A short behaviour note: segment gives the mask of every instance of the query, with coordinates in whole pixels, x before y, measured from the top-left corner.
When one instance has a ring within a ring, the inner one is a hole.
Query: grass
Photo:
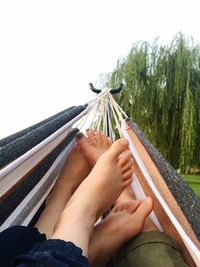
[[[191,188],[196,194],[200,196],[200,175],[186,175],[182,174],[181,176],[183,179]]]

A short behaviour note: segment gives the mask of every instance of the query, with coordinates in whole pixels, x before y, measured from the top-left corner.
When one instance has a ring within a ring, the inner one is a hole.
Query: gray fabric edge
[[[137,136],[143,145],[156,166],[161,175],[165,181],[169,189],[179,205],[188,221],[196,236],[200,242],[200,198],[193,191],[183,180],[169,163],[158,151],[145,136],[143,132],[139,128],[136,123],[128,119],[127,122],[129,126],[134,132]]]

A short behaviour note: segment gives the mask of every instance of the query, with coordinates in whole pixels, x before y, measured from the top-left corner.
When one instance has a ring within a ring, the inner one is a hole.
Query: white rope
[[[31,149],[23,155],[9,164],[1,170],[0,171],[0,180],[2,179],[8,174],[12,171],[14,170],[21,164],[25,161],[48,144],[52,141],[54,140],[73,126],[73,124],[77,121],[89,111],[90,107],[87,107],[84,111],[77,115],[76,117],[66,124],[59,129],[43,141]]]
[[[93,128],[93,126],[96,122],[97,118],[97,113],[99,109],[99,104],[98,102],[94,104],[92,109],[91,112],[90,118],[89,121],[87,129],[88,128]]]
[[[103,114],[99,115],[99,118],[97,126],[97,131],[101,131],[101,126],[103,118],[102,115]]]
[[[121,128],[119,118],[117,118],[117,114],[115,113],[114,106],[112,105],[110,105],[112,112],[116,125],[117,128],[120,135],[121,137],[122,135]]]
[[[189,251],[197,266],[200,266],[200,253],[198,249],[192,241],[185,232],[183,228],[177,220],[164,200],[152,180],[151,177],[143,163],[135,147],[126,130],[122,127],[124,119],[128,117],[125,113],[117,103],[107,89],[102,92],[102,93],[99,97],[95,99],[95,102],[99,102],[100,109],[102,113],[101,120],[104,119],[103,128],[104,132],[107,131],[109,125],[109,135],[111,135],[111,130],[114,134],[112,125],[111,116],[113,117],[116,127],[120,135],[128,139],[130,144],[130,148],[138,166],[158,199],[168,215],[173,224],[176,228],[178,232]],[[156,213],[151,213],[151,218],[160,230],[163,230],[155,214]],[[139,188],[139,182],[136,178],[134,181],[134,188],[137,187]]]
[[[109,98],[110,102],[117,114],[121,122],[122,122],[124,118],[123,117],[121,110],[120,111],[119,106],[110,93]],[[124,113],[125,114],[125,118],[127,118],[126,114]]]
[[[142,187],[140,183],[136,174],[135,172],[133,175],[133,181],[131,185],[133,191],[136,197],[136,199],[144,199],[146,196]],[[154,211],[152,211],[149,216],[149,217],[158,228],[161,231],[163,231],[163,229],[157,217],[156,216]]]
[[[101,91],[101,93],[97,95],[94,99],[89,102],[89,105],[93,107],[90,109],[93,109],[95,105],[96,107],[95,114],[93,120],[96,121],[95,116],[96,114],[96,118],[98,118],[98,122],[96,128],[98,131],[102,130],[106,135],[111,137],[113,140],[115,135],[113,130],[112,121],[112,116],[114,120],[117,128],[117,129],[121,137],[121,126],[120,126],[125,116],[126,119],[128,117],[127,116],[122,110],[116,102],[110,93],[110,88],[106,88]]]
[[[99,101],[100,99],[105,97],[105,95],[107,95],[111,89],[107,88],[105,88],[101,91],[102,92],[98,94],[95,98],[88,102],[88,105],[93,105],[94,103]]]
[[[156,197],[159,201],[162,206],[170,219],[185,244],[197,266],[200,266],[200,254],[199,250],[196,246],[188,236],[182,226],[178,221],[161,195],[154,183],[150,175],[140,157],[138,152],[135,147],[125,128],[123,126],[122,131],[124,136],[129,142],[129,146],[132,153],[142,173],[149,185],[153,191]]]
[[[129,118],[128,117],[126,114],[119,105],[114,99],[112,95],[110,93],[109,97],[114,105],[120,110],[121,114],[123,114],[125,118]]]
[[[4,194],[14,185],[47,154],[65,138],[68,133],[68,130],[77,124],[81,129],[86,125],[94,127],[99,131],[100,129],[114,140],[115,133],[112,124],[112,117],[120,135],[125,137],[129,142],[132,153],[138,165],[144,176],[172,222],[176,228],[182,239],[189,251],[197,266],[200,266],[200,253],[198,249],[185,232],[183,228],[173,214],[153,182],[137,151],[126,130],[122,126],[124,119],[128,117],[112,96],[109,88],[105,88],[92,100],[88,102],[88,107],[81,113],[79,115],[53,134],[35,147],[11,163],[0,171],[0,195]],[[25,204],[30,202],[31,198],[30,197],[33,192],[32,190],[22,204],[24,210],[26,206]],[[37,211],[37,206],[28,217],[24,223],[27,224],[32,216]],[[51,185],[44,196],[45,197],[52,188]],[[12,214],[13,218],[17,217],[17,212]],[[16,170],[18,170],[17,179],[16,178]],[[157,226],[159,226],[159,222],[157,220]]]
[[[79,129],[82,129],[83,127],[86,123],[86,122],[88,119],[90,115],[90,112],[89,112],[84,116],[78,121],[76,121],[78,122],[74,124],[74,128],[75,127]]]
[[[107,128],[106,124],[107,120],[106,115],[106,97],[103,102],[103,133],[107,134],[106,133],[106,126]]]
[[[63,126],[55,132],[40,143],[15,160],[0,170],[0,198],[4,195],[15,185],[28,173],[45,157],[56,147],[63,141],[68,134],[70,129],[72,129],[73,124],[85,115],[89,110],[87,107],[86,109],[69,122]]]
[[[109,133],[109,137],[110,137],[113,142],[114,140],[114,133],[112,123],[111,117],[112,113],[111,115],[111,109],[109,105],[108,114],[108,123]]]
[[[71,149],[73,142],[71,142],[59,155],[55,160],[49,169],[39,182],[36,185],[28,194],[13,212],[5,221],[0,227],[0,231],[2,231],[11,226],[16,225],[28,225],[28,224],[34,216],[35,215],[37,211],[45,200],[51,190],[52,189],[59,172],[61,169],[64,161],[66,157]],[[50,182],[48,187],[48,189],[46,184],[49,179]],[[44,194],[44,190],[46,191]]]

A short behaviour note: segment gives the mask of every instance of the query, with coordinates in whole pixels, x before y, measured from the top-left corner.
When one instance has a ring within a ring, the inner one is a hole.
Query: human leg
[[[128,147],[128,142],[124,139],[120,139],[114,143],[110,149],[100,157],[97,163],[89,175],[81,184],[71,198],[61,216],[57,225],[54,233],[51,238],[54,239],[61,239],[73,242],[75,244],[83,250],[83,254],[87,256],[88,254],[88,247],[91,233],[93,229],[93,226],[96,220],[106,209],[110,207],[125,188],[127,186],[131,183],[132,178],[132,170],[131,168],[123,172],[124,167],[128,164],[131,158],[124,159],[123,155],[119,157]]]
[[[149,217],[147,217],[144,223],[141,233],[132,239],[123,246],[119,250],[115,257],[115,266],[118,267],[152,267],[150,266],[157,267],[185,267],[187,266],[183,259],[182,253],[175,240],[171,237],[160,231],[159,230]],[[127,199],[131,200],[136,199],[130,187],[127,187],[120,196],[118,200],[118,203],[122,202]]]
[[[108,150],[112,143],[111,140],[102,133],[98,132],[95,132],[91,130],[87,130],[87,138],[81,133],[77,134],[76,140],[78,144],[73,148],[68,157],[61,171],[52,191],[46,201],[46,206],[44,210],[40,216],[35,226],[41,233],[45,233],[48,239],[52,234],[55,226],[58,219],[63,211],[66,204],[76,189],[89,173],[96,162],[100,156]],[[91,163],[91,166],[88,162],[88,158]]]
[[[77,144],[70,153],[67,159],[55,184],[55,185],[46,202],[46,206],[35,226],[36,228],[20,226],[11,227],[0,233],[0,245],[2,254],[1,259],[2,266],[13,266],[14,258],[32,249],[35,245],[39,244],[44,241],[52,235],[55,225],[63,210],[67,202],[73,193],[82,181],[88,174],[91,168]],[[44,233],[44,235],[39,233]]]
[[[113,209],[107,217],[95,227],[91,239],[89,249],[89,261],[92,267],[101,267],[105,266],[108,261],[120,247],[132,238],[139,234],[143,227],[146,218],[152,209],[152,201],[149,197],[144,200],[132,200],[127,202],[123,202],[115,205]]]
[[[91,234],[95,221],[104,211],[106,209],[115,202],[116,198],[120,195],[124,188],[130,184],[132,179],[132,169],[127,169],[128,162],[132,159],[122,155],[128,146],[128,142],[122,138],[116,142],[105,154],[101,156],[89,176],[84,180],[68,202],[57,224],[54,232],[50,239],[45,241],[41,244],[36,245],[32,250],[23,255],[19,256],[16,260],[16,266],[25,264],[27,266],[32,266],[32,264],[37,264],[42,266],[48,263],[48,266],[70,266],[88,266],[88,261],[83,255],[88,256],[88,247]]]
[[[48,239],[52,234],[57,221],[65,207],[68,201],[81,182],[82,182],[89,173],[91,169],[86,159],[83,154],[78,145],[75,145],[65,162],[63,167],[56,182],[52,191],[46,201],[46,206],[44,210],[40,216],[35,226],[41,233],[45,233]]]

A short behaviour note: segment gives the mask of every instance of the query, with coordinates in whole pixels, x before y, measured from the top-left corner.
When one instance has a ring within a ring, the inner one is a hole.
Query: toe
[[[133,163],[133,159],[131,151],[129,149],[125,151],[120,159],[118,163],[118,165],[122,168],[130,162],[131,162],[132,165]]]
[[[131,158],[122,168],[122,173],[124,173],[128,171],[128,170],[132,170],[133,168],[133,162]]]
[[[86,152],[88,148],[89,149],[90,146],[87,140],[87,139],[83,133],[79,132],[80,133],[77,133],[76,137],[76,141],[79,146],[79,148],[84,152],[85,150]]]
[[[88,137],[89,142],[92,144],[96,144],[96,140],[95,133],[92,129],[88,129],[87,128],[86,133]]]
[[[124,189],[131,184],[133,180],[132,175],[131,177],[124,180],[123,185]]]
[[[100,133],[99,132],[95,132],[95,137],[97,144],[102,145],[103,143],[102,137]]]
[[[107,136],[106,141],[109,148],[112,144],[112,141],[110,137],[108,137]]]
[[[123,181],[125,181],[129,179],[132,179],[133,172],[132,169],[127,170],[124,174],[123,172]]]
[[[101,132],[101,135],[102,141],[105,147],[109,146],[108,145],[107,140],[107,137],[104,135],[105,134]]]
[[[118,140],[114,142],[114,143],[110,148],[108,151],[111,156],[111,159],[117,159],[128,147],[128,141],[126,139],[122,138]]]
[[[128,207],[127,202],[122,202],[117,204],[116,204],[113,209],[112,211],[115,212],[121,211],[127,208]]]
[[[138,207],[141,203],[143,201],[138,199],[137,199],[135,200],[130,200],[128,203],[128,208],[127,208],[129,213],[133,213]]]
[[[148,215],[149,215],[153,208],[153,202],[151,198],[150,197],[146,197],[139,206],[136,211],[136,212],[139,219],[140,217],[141,221],[144,221]]]
[[[75,144],[72,149],[70,153],[72,153],[76,152],[80,150],[80,148],[78,144]]]

